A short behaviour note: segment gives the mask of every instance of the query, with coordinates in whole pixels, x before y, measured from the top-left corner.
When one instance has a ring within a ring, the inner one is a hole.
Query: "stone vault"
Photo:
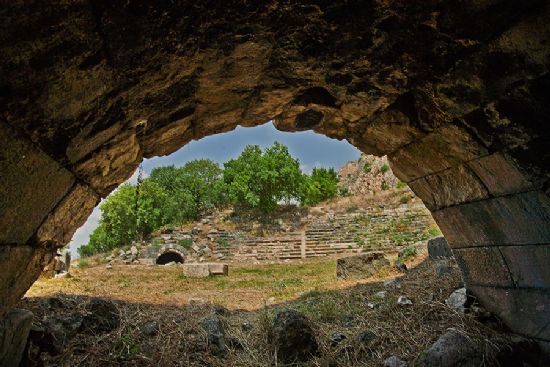
[[[547,1],[478,0],[444,1],[373,0],[323,1],[191,1],[113,0],[37,1],[6,1],[0,11],[0,317],[8,311],[32,284],[57,247],[66,244],[100,199],[131,175],[144,157],[169,154],[193,139],[234,129],[237,125],[252,126],[273,120],[279,130],[296,131],[311,129],[336,139],[345,139],[367,154],[388,155],[394,172],[421,197],[449,241],[470,290],[514,331],[537,339],[544,345],[550,341],[550,200],[549,196],[550,80],[550,6]]]

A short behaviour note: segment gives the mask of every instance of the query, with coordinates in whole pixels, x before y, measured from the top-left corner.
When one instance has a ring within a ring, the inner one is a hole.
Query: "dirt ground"
[[[35,312],[35,322],[39,325],[44,315],[78,312],[95,296],[114,300],[121,315],[121,325],[113,331],[97,335],[78,334],[68,345],[65,352],[58,356],[43,355],[46,366],[274,366],[274,351],[269,339],[271,323],[278,310],[290,308],[303,312],[311,321],[322,353],[303,366],[382,366],[385,358],[394,355],[411,362],[449,328],[454,328],[472,338],[487,354],[506,345],[506,339],[471,315],[458,313],[445,306],[444,300],[456,289],[463,285],[456,263],[448,263],[448,270],[442,277],[435,274],[436,263],[422,255],[409,263],[410,272],[400,273],[392,268],[385,269],[375,277],[358,281],[342,281],[335,278],[335,258],[295,263],[232,267],[227,278],[185,279],[179,267],[152,266],[148,267],[119,266],[109,271],[102,265],[76,270],[72,279],[40,279],[30,290],[21,305]],[[209,354],[205,333],[199,325],[201,318],[217,314],[225,326],[228,353],[222,358]],[[359,346],[354,338],[365,329],[373,332],[377,339],[366,348]],[[144,323],[153,320],[160,322],[160,332],[155,336],[146,336],[141,331]],[[331,344],[330,337],[333,332],[341,332],[347,338],[335,347]],[[403,306],[396,303],[401,294],[410,299],[413,305]],[[246,320],[252,324],[252,330],[244,330],[241,326]],[[52,297],[62,302],[50,302]]]

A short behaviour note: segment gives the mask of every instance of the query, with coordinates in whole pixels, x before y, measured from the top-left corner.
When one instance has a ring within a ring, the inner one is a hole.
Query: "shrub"
[[[346,212],[348,213],[352,213],[358,210],[358,208],[359,208],[357,204],[354,204],[350,205],[350,206],[346,208]]]
[[[367,162],[365,163],[363,168],[364,172],[369,173],[371,172],[372,168],[372,167],[371,163]]]
[[[190,238],[183,238],[178,241],[178,244],[186,249],[190,249],[193,244],[193,240]]]
[[[407,187],[407,184],[405,182],[398,180],[397,185],[396,183],[396,188],[398,189],[402,189]]]
[[[87,259],[80,258],[78,261],[78,267],[82,269],[82,268],[86,268],[86,267],[90,266],[90,264]]]
[[[400,203],[405,204],[409,202],[410,202],[411,198],[410,195],[402,195],[400,198]]]
[[[383,174],[389,171],[390,169],[389,165],[385,163],[380,167],[380,172]]]
[[[225,238],[218,238],[216,242],[217,242],[218,246],[226,248],[227,247],[229,247],[229,241]]]

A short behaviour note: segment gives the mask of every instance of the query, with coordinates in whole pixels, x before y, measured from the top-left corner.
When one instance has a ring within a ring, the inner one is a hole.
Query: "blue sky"
[[[222,165],[227,160],[238,157],[247,144],[256,144],[263,148],[278,141],[288,146],[290,154],[299,159],[303,171],[309,173],[315,166],[333,167],[337,169],[347,162],[358,158],[360,153],[357,149],[345,141],[340,141],[309,131],[294,133],[277,131],[271,122],[260,126],[249,128],[237,127],[234,131],[211,136],[189,143],[179,150],[166,157],[156,157],[144,160],[143,167],[147,175],[155,167],[169,165],[182,166],[188,161],[203,158],[208,158]],[[74,235],[70,246],[72,254],[76,256],[76,248],[88,241],[89,234],[97,227],[100,216],[100,212],[97,207],[87,221]],[[129,181],[135,182],[136,174]]]

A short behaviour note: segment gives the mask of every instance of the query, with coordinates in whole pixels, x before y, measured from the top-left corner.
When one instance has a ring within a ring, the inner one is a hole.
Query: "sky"
[[[203,138],[189,143],[177,151],[167,156],[148,159],[143,160],[143,168],[146,176],[156,167],[170,165],[181,166],[190,160],[206,158],[215,161],[221,165],[228,160],[238,157],[246,145],[253,144],[258,145],[263,148],[272,144],[277,141],[287,146],[291,155],[299,160],[303,171],[309,174],[314,167],[322,166],[338,169],[348,161],[357,159],[361,153],[348,142],[331,139],[323,135],[310,131],[292,133],[279,131],[269,122],[263,125],[249,128],[239,127],[232,131]],[[73,256],[77,256],[76,249],[87,242],[90,234],[97,227],[100,217],[99,204],[83,226],[77,230],[70,244],[70,248]],[[127,181],[136,183],[137,172]]]

